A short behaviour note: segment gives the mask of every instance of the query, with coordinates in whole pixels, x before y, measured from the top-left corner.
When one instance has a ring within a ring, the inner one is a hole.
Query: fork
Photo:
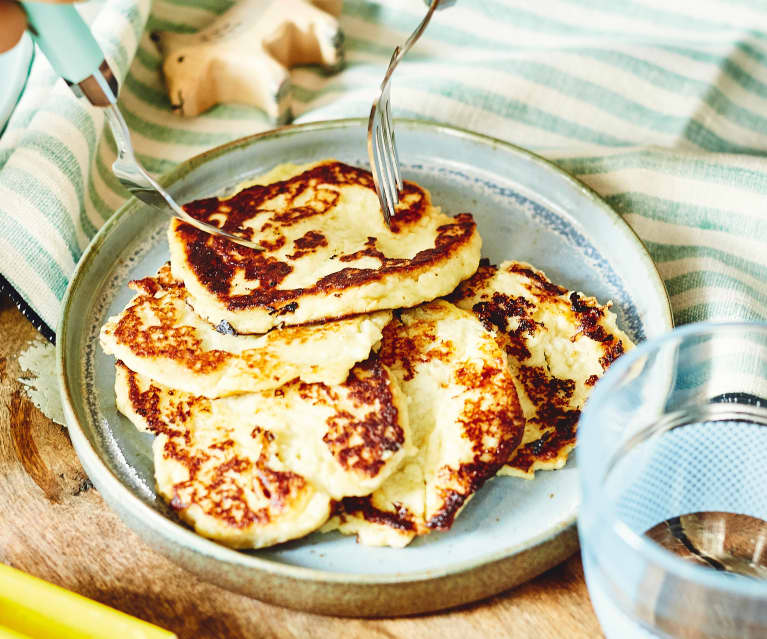
[[[420,37],[428,25],[435,10],[446,8],[455,4],[456,0],[423,0],[430,7],[422,21],[402,46],[398,46],[394,51],[380,88],[379,96],[374,101],[369,115],[367,138],[368,155],[375,188],[386,225],[390,227],[403,185],[391,114],[390,97],[391,77],[400,61]]]
[[[118,83],[90,29],[73,6],[31,2],[23,2],[33,37],[56,71],[68,84],[77,97],[85,97],[92,105],[103,108],[117,146],[118,155],[113,165],[113,171],[123,186],[139,199],[165,214],[174,216],[204,232],[224,237],[236,243],[252,249],[263,250],[258,244],[227,232],[213,225],[202,222],[189,215],[158,182],[147,173],[136,158],[131,142],[129,130],[117,106]]]
[[[104,109],[106,117],[114,137],[117,148],[117,157],[112,166],[113,172],[123,186],[139,199],[153,207],[178,218],[204,232],[224,237],[240,245],[257,250],[264,250],[261,246],[253,242],[232,234],[213,225],[202,222],[191,216],[181,207],[165,189],[144,170],[135,155],[130,139],[129,129],[121,113],[114,102]]]

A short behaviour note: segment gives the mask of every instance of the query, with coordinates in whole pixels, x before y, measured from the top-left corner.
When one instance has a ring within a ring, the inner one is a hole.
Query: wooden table
[[[431,637],[463,639],[474,637],[594,638],[602,636],[588,597],[578,556],[524,585],[488,600],[438,614],[396,619],[366,620],[325,617],[273,607],[203,582],[151,550],[115,516],[89,482],[75,454],[65,429],[50,421],[27,398],[17,380],[20,374],[16,357],[37,333],[5,296],[0,296],[0,519],[0,561],[176,632],[182,638],[207,639],[270,637]]]

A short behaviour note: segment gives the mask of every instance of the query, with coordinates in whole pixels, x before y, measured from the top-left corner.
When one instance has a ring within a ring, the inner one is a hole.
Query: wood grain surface
[[[5,296],[0,296],[0,525],[0,561],[176,632],[182,638],[201,639],[281,637],[359,637],[467,639],[471,637],[590,638],[602,636],[588,597],[578,555],[528,583],[493,598],[442,613],[405,618],[370,620],[323,617],[267,605],[203,582],[149,549],[112,513],[89,482],[71,446],[65,429],[48,420],[27,398],[17,380],[20,374],[16,358],[37,333]]]

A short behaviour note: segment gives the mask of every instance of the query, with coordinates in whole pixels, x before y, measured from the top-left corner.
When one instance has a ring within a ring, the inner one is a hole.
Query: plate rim
[[[94,481],[111,509],[121,511],[125,509],[140,517],[148,529],[174,544],[180,544],[187,550],[205,555],[212,559],[256,569],[279,577],[319,583],[339,583],[353,585],[383,585],[424,581],[463,573],[478,567],[490,565],[541,545],[574,528],[578,512],[539,535],[489,554],[450,564],[444,568],[404,573],[349,573],[299,566],[240,552],[205,538],[188,528],[167,518],[140,499],[113,473],[88,440],[84,427],[77,418],[67,371],[67,356],[63,346],[68,342],[69,324],[72,304],[84,276],[108,234],[135,208],[142,205],[135,197],[131,197],[108,218],[90,242],[77,264],[62,301],[62,310],[57,329],[56,352],[56,368],[60,394],[69,433],[76,452],[87,473]],[[503,140],[450,125],[415,119],[399,119],[395,122],[401,127],[430,129],[438,133],[502,148],[519,155],[566,180],[615,222],[615,227],[635,245],[642,263],[646,266],[659,299],[663,299],[662,319],[668,331],[674,326],[669,297],[662,279],[646,247],[634,230],[593,190],[551,162],[530,151]],[[240,138],[205,151],[180,163],[158,180],[165,186],[181,179],[200,165],[240,147],[250,146],[262,139],[298,135],[306,131],[331,130],[365,126],[367,118],[347,118],[283,126]],[[107,496],[120,500],[121,505],[116,508]]]

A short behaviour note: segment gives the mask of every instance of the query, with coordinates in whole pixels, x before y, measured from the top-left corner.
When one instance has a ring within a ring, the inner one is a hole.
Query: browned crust
[[[607,306],[599,306],[594,298],[586,298],[550,282],[543,273],[522,263],[512,262],[507,269],[525,278],[524,285],[537,303],[523,297],[512,297],[498,291],[488,290],[488,283],[499,270],[484,260],[476,274],[461,284],[450,298],[457,302],[463,299],[479,299],[470,309],[496,337],[497,341],[510,357],[518,373],[518,380],[536,408],[535,416],[528,421],[542,431],[540,437],[517,448],[509,462],[510,466],[528,473],[536,461],[555,461],[562,451],[574,445],[580,410],[571,408],[571,400],[575,385],[575,380],[556,378],[543,368],[525,365],[531,354],[526,345],[526,339],[535,335],[543,327],[532,318],[537,304],[552,303],[573,312],[578,326],[571,339],[575,340],[581,334],[598,343],[604,352],[599,361],[604,371],[625,350],[622,341],[606,331],[602,324]],[[600,377],[592,374],[584,383],[592,387]]]
[[[508,372],[489,365],[483,365],[480,370],[473,366],[465,366],[455,372],[456,382],[468,388],[481,388],[484,394],[492,395],[496,401],[487,402],[485,398],[467,402],[464,410],[458,420],[465,435],[472,443],[473,460],[460,464],[457,468],[447,467],[439,471],[450,478],[446,483],[450,488],[442,491],[442,507],[426,521],[426,527],[436,530],[446,530],[450,528],[460,509],[469,498],[500,470],[520,444],[523,436],[525,423],[514,383]],[[485,441],[489,438],[497,442],[497,446],[489,447]]]
[[[104,335],[111,337],[118,344],[127,348],[134,357],[154,360],[169,359],[197,375],[207,375],[223,369],[231,362],[238,359],[251,370],[260,369],[260,374],[265,375],[280,364],[269,349],[264,350],[252,348],[238,353],[219,349],[206,349],[203,344],[204,338],[197,327],[179,323],[177,308],[187,304],[188,297],[184,285],[172,276],[168,262],[161,267],[156,275],[132,281],[129,286],[137,291],[137,295],[121,313],[104,327]],[[299,344],[321,340],[323,335],[338,330],[340,320],[332,318],[284,328],[269,336],[286,343]],[[238,334],[227,322],[223,321],[214,329],[220,333],[234,335]],[[293,310],[290,303],[277,314]],[[343,320],[349,320],[364,314],[347,315]],[[141,315],[148,315],[154,318],[150,324]]]
[[[455,466],[446,465],[439,469],[436,479],[438,484],[442,507],[425,522],[426,529],[445,530],[450,528],[458,512],[467,499],[503,466],[520,443],[524,430],[524,421],[513,380],[499,351],[495,365],[485,362],[480,365],[468,361],[453,371],[453,383],[467,389],[478,389],[482,393],[478,399],[466,401],[463,411],[457,418],[463,436],[471,442],[473,459]],[[451,306],[443,301],[424,306],[426,316],[409,324],[396,317],[385,327],[379,355],[384,363],[401,371],[404,380],[412,379],[418,366],[436,360],[450,362],[455,356],[455,345],[448,340],[438,339],[436,326],[443,312]],[[489,446],[488,441],[493,441],[495,445]]]
[[[552,296],[563,295],[568,292],[566,288],[554,284],[546,278],[544,274],[537,270],[518,262],[513,262],[508,268],[509,272],[515,273],[526,277],[532,283],[528,287],[531,292],[536,295],[545,295]]]
[[[175,409],[169,414],[163,414],[163,408],[160,404],[160,389],[152,384],[145,390],[140,390],[136,375],[120,362],[116,363],[127,376],[129,400],[134,411],[143,418],[152,433],[166,437],[162,453],[164,458],[173,460],[184,467],[188,474],[188,478],[173,485],[170,505],[182,514],[195,504],[204,514],[235,529],[246,529],[255,525],[263,526],[273,521],[294,502],[301,500],[307,484],[303,477],[290,471],[275,471],[268,466],[268,452],[274,437],[271,433],[256,426],[250,435],[261,442],[261,455],[255,460],[236,455],[233,441],[225,437],[208,448],[208,452],[193,449],[193,433],[184,426],[192,410],[209,410],[209,399],[191,396],[186,401],[176,397]],[[222,459],[204,479],[200,475],[203,465],[212,459],[213,451],[217,451]],[[260,508],[253,509],[245,493],[245,484],[258,501],[267,504]]]
[[[532,319],[531,315],[534,305],[523,297],[511,297],[499,292],[494,292],[490,301],[479,302],[473,305],[472,311],[480,320],[487,330],[492,332],[496,329],[506,337],[501,345],[505,352],[520,360],[528,359],[532,355],[526,346],[524,336],[533,336],[540,325]],[[509,329],[509,320],[512,316],[518,319],[517,328]]]
[[[197,373],[206,374],[218,369],[233,357],[232,353],[220,350],[204,350],[194,327],[177,325],[173,308],[154,297],[161,291],[176,298],[180,302],[185,303],[186,293],[182,284],[171,277],[169,265],[165,264],[155,277],[148,277],[131,282],[131,286],[138,294],[127,308],[123,311],[111,332],[117,342],[128,347],[136,357],[152,359],[163,358],[170,359]],[[146,310],[157,318],[158,323],[147,326],[141,317],[141,310]]]
[[[580,326],[579,332],[581,332],[594,341],[599,343],[604,353],[599,361],[603,371],[625,351],[622,341],[606,331],[600,322],[604,317],[607,306],[599,306],[594,302],[581,298],[577,292],[572,292],[569,297],[571,308],[578,319]],[[586,382],[592,385],[596,382]],[[577,338],[575,334],[572,339]]]
[[[154,295],[161,290],[168,290],[172,289],[177,290],[184,294],[185,289],[183,283],[174,278],[171,271],[170,263],[166,261],[159,269],[156,275],[130,281],[128,286],[140,294],[150,295]]]
[[[395,313],[394,319],[383,328],[382,339],[378,355],[383,363],[389,367],[397,366],[404,371],[403,380],[408,381],[412,379],[415,373],[414,367],[420,364],[435,360],[448,361],[452,354],[453,346],[450,342],[438,341],[434,328],[422,324],[419,331],[408,331],[406,326],[401,320]]]
[[[361,419],[346,411],[337,412],[327,419],[328,432],[323,436],[323,440],[333,455],[344,468],[352,469],[372,477],[376,476],[389,458],[401,448],[405,440],[405,434],[400,422],[400,415],[393,396],[389,374],[377,356],[371,355],[369,359],[355,366],[343,384],[357,408],[371,408]],[[326,385],[325,392],[333,392]]]
[[[393,504],[394,512],[379,509],[373,505],[370,496],[362,497],[346,497],[335,505],[335,514],[343,519],[345,515],[360,517],[368,522],[384,526],[407,533],[417,533],[418,529],[414,515],[405,505],[398,503]]]
[[[261,441],[262,453],[258,461],[236,456],[231,439],[223,439],[205,450],[193,449],[194,433],[185,425],[193,412],[210,411],[211,400],[171,390],[165,391],[172,400],[163,405],[160,388],[151,383],[144,391],[140,388],[137,375],[118,360],[117,365],[127,377],[128,395],[132,409],[142,418],[151,433],[165,436],[164,457],[175,461],[188,469],[188,479],[174,486],[174,496],[170,504],[181,512],[194,503],[207,514],[234,527],[245,528],[253,524],[265,524],[277,515],[290,500],[299,498],[306,485],[305,478],[288,471],[275,471],[268,468],[266,452],[274,438],[273,433],[256,426],[250,436]],[[374,478],[391,457],[404,446],[405,432],[400,422],[400,415],[389,372],[373,353],[367,360],[354,366],[343,384],[333,387],[320,383],[309,384],[296,380],[273,392],[276,397],[283,397],[288,389],[294,389],[306,401],[328,403],[351,400],[351,410],[336,411],[327,420],[327,432],[322,439],[341,467]],[[226,453],[226,462],[217,466],[211,481],[201,482],[199,476],[203,464],[209,461],[213,450]],[[258,510],[250,509],[242,484],[249,476],[255,477],[253,491],[270,505]]]
[[[616,340],[614,335],[608,333],[600,323],[605,313],[605,307],[595,305],[580,297],[577,292],[572,292],[569,297],[571,308],[578,318],[580,325],[580,331],[591,339],[599,343],[605,353],[599,361],[604,371],[624,352],[624,346],[621,340]]]
[[[123,362],[118,360],[115,364],[116,368],[121,369],[127,377],[129,401],[133,411],[143,419],[149,431],[156,435],[165,434],[170,438],[182,436],[186,443],[191,443],[191,433],[185,428],[172,428],[162,414],[160,403],[160,389],[152,384],[143,392],[139,387],[136,374],[127,367]],[[177,419],[183,424],[189,417],[192,406],[191,404],[183,409],[179,408],[176,414]],[[177,406],[182,407],[181,402]]]
[[[297,259],[312,252],[316,247],[326,247],[328,244],[326,237],[321,233],[317,231],[308,231],[300,238],[294,240],[294,244],[295,252],[288,257],[291,259]]]
[[[280,289],[280,283],[293,271],[291,264],[277,259],[268,253],[285,245],[286,240],[280,229],[305,219],[325,215],[336,203],[340,193],[326,185],[355,185],[374,190],[372,178],[368,171],[337,162],[326,162],[313,167],[294,177],[264,186],[250,186],[229,199],[208,198],[185,205],[185,210],[197,219],[218,225],[232,233],[254,240],[253,230],[242,226],[247,220],[266,211],[265,204],[278,195],[285,199],[279,211],[269,211],[269,219],[261,226],[257,239],[268,251],[259,252],[236,245],[220,237],[213,237],[185,223],[175,222],[175,234],[182,245],[187,265],[201,285],[231,312],[259,307],[276,312],[297,299],[313,295],[327,295],[405,273],[416,275],[445,261],[468,245],[477,231],[471,214],[459,214],[449,223],[438,227],[434,247],[422,250],[410,259],[388,258],[376,248],[376,237],[369,238],[366,248],[347,255],[332,256],[339,261],[339,270],[323,277],[310,287],[295,289]],[[405,233],[423,217],[430,203],[428,193],[414,183],[406,182],[391,227],[394,233]],[[318,228],[295,241],[290,259],[297,260],[328,244]],[[243,269],[246,278],[251,281],[258,280],[258,287],[243,295],[230,295],[232,281],[238,269]],[[342,263],[364,256],[377,258],[381,264],[376,268],[342,268]],[[301,205],[295,203],[301,197]]]
[[[538,425],[542,432],[541,437],[524,445],[517,450],[509,462],[511,466],[527,472],[536,460],[547,461],[556,459],[561,450],[575,443],[577,425],[580,415],[580,410],[570,408],[570,403],[575,387],[575,380],[555,378],[541,367],[530,367],[522,365],[519,370],[518,378],[528,396],[536,407],[536,415],[528,421]]]

